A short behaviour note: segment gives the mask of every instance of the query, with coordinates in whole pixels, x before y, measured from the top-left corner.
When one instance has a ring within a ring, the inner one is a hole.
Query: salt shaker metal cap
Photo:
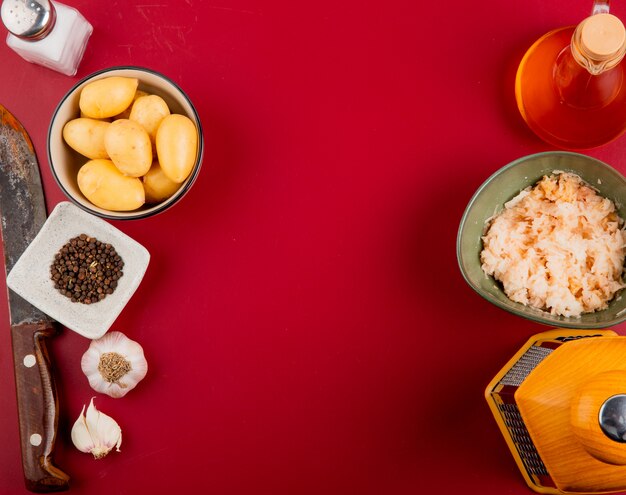
[[[46,36],[52,29],[55,23],[56,13],[54,6],[50,0],[4,0],[0,8],[0,16],[4,24],[10,33],[21,39],[32,41],[36,41]]]

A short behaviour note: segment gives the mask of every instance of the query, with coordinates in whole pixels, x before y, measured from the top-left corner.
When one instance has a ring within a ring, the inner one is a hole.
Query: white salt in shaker
[[[7,45],[27,61],[41,65],[57,71],[69,76],[75,75],[79,64],[82,58],[89,38],[93,31],[91,24],[75,9],[66,5],[48,0],[4,0],[0,8],[0,16],[9,33],[7,37]]]

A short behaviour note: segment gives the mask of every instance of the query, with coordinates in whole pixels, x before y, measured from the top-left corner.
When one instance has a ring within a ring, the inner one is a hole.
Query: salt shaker
[[[0,8],[0,16],[9,33],[7,37],[7,45],[27,61],[44,66],[69,76],[75,75],[79,64],[82,58],[89,38],[93,31],[93,27],[76,9],[55,1],[47,0],[4,0]]]

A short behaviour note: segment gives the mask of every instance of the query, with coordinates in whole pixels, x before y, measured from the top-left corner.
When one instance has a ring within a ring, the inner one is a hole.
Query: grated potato
[[[575,174],[556,172],[552,175],[543,177],[537,184],[522,191],[505,205],[505,209],[489,221],[488,229],[483,238],[483,249],[480,256],[483,270],[501,283],[506,294],[511,300],[556,314],[569,317],[604,309],[617,292],[625,286],[622,279],[626,244],[626,234],[623,229],[624,221],[617,215],[614,203],[600,195]]]

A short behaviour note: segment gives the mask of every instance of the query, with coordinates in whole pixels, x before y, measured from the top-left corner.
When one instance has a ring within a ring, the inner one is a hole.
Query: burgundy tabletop
[[[69,1],[93,24],[94,32],[76,77],[68,77],[28,63],[0,42],[0,100],[21,122],[34,140],[49,210],[65,198],[51,175],[46,153],[46,131],[57,102],[80,78],[103,68],[120,65],[144,66],[166,74],[190,96],[201,117],[206,145],[202,172],[189,194],[171,210],[150,219],[112,223],[146,247],[152,256],[144,281],[112,327],[143,344],[149,365],[148,377],[121,400],[94,393],[79,367],[89,341],[66,328],[49,346],[59,389],[60,415],[56,463],[70,475],[72,494],[216,494],[223,495],[479,493],[530,494],[483,399],[484,386],[530,336],[547,328],[504,312],[480,298],[465,284],[456,264],[455,243],[460,216],[474,191],[493,171],[523,155],[553,149],[529,131],[516,110],[513,93],[514,72],[526,48],[546,31],[578,22],[592,10],[590,0],[516,0],[508,2],[320,1],[265,0]],[[0,309],[0,494],[23,494],[7,303],[3,297]],[[124,430],[121,451],[98,461],[72,447],[69,429],[92,395],[98,408],[115,418]],[[626,173],[626,137],[587,153]],[[626,7],[615,1],[612,12],[626,18]]]

